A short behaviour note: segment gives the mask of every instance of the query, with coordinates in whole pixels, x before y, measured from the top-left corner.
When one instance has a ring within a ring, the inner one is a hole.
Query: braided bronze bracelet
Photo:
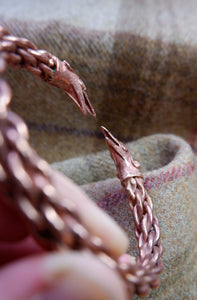
[[[11,92],[9,87],[4,81],[0,79],[0,191],[4,198],[20,212],[36,241],[43,247],[49,250],[70,248],[74,250],[88,248],[101,260],[114,270],[118,271],[127,285],[131,296],[135,293],[141,296],[146,296],[151,288],[157,288],[160,282],[158,275],[162,271],[163,267],[161,260],[163,249],[159,242],[160,232],[157,218],[153,213],[153,205],[150,197],[144,187],[139,163],[133,160],[126,146],[113,137],[106,128],[102,128],[109,150],[116,166],[119,179],[126,191],[133,216],[135,225],[135,234],[138,241],[139,253],[138,259],[132,256],[126,255],[124,262],[120,259],[115,258],[99,237],[93,236],[87,229],[80,219],[75,206],[69,199],[61,199],[59,192],[53,184],[52,179],[52,171],[47,162],[40,158],[28,143],[28,130],[22,119],[7,108],[11,98]],[[34,44],[26,39],[12,36],[4,28],[0,27],[0,72],[4,71],[7,63],[13,67],[26,68],[35,75],[55,86],[63,89],[76,104],[84,114],[88,112],[95,117],[94,110],[87,96],[85,86],[78,76],[66,61],[61,61],[56,57],[44,50],[38,50]]]

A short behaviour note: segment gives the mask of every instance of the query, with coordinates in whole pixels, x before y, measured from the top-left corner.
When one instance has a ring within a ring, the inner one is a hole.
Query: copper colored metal
[[[62,61],[55,56],[44,50],[39,50],[33,43],[26,39],[17,37],[10,35],[8,31],[1,26],[0,27],[0,73],[1,69],[5,68],[6,61],[10,66],[20,68],[25,68],[29,70],[32,74],[39,77],[50,84],[59,88],[63,89],[68,96],[74,101],[84,115],[88,112],[91,116],[96,116],[95,112],[88,98],[85,85],[79,77],[66,61]]]
[[[132,213],[133,213],[135,228],[135,234],[138,241],[139,256],[136,262],[134,257],[130,257],[131,265],[129,269],[129,265],[123,265],[123,270],[128,269],[128,272],[126,278],[132,286],[132,290],[141,296],[148,295],[150,288],[154,288],[158,287],[160,281],[158,275],[163,270],[163,265],[161,261],[161,257],[163,253],[163,247],[159,241],[160,237],[160,231],[157,217],[153,213],[153,203],[144,186],[143,181],[143,177],[140,171],[140,162],[134,161],[129,151],[124,144],[120,142],[104,127],[101,127],[112,158],[113,159],[117,169],[117,175],[120,180],[122,185],[126,191]]]
[[[88,248],[105,264],[120,274],[127,285],[131,296],[135,293],[141,296],[147,295],[150,288],[156,288],[159,284],[158,274],[162,271],[163,266],[160,258],[163,251],[161,244],[159,243],[160,233],[158,221],[153,212],[153,205],[150,197],[144,187],[139,163],[133,160],[127,148],[115,138],[103,126],[102,129],[112,157],[116,165],[118,176],[127,193],[135,224],[135,233],[138,241],[139,251],[139,259],[126,255],[126,262],[122,257],[118,259],[114,257],[100,238],[91,234],[81,220],[74,204],[67,198],[63,199],[53,182],[51,169],[47,162],[39,157],[29,144],[28,139],[28,130],[23,120],[7,108],[11,99],[11,92],[9,87],[4,81],[0,79],[0,193],[5,196],[2,201],[7,201],[18,210],[29,228],[29,231],[40,245],[47,249],[76,249]],[[4,71],[6,62],[14,66],[24,67],[51,84],[64,89],[69,96],[75,101],[83,113],[88,112],[94,116],[94,111],[85,92],[85,87],[82,82],[66,62],[62,62],[54,56],[43,50],[37,50],[36,46],[27,40],[11,36],[5,29],[0,28],[0,72]]]

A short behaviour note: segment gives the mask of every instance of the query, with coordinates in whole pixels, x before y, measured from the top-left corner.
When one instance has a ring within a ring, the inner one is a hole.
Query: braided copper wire
[[[117,175],[120,180],[122,185],[126,191],[130,207],[133,214],[135,227],[135,234],[138,241],[139,255],[137,260],[133,257],[127,257],[127,262],[122,265],[123,272],[128,271],[126,278],[130,284],[130,288],[142,296],[148,295],[150,288],[156,288],[159,286],[160,282],[158,275],[163,270],[163,265],[160,259],[163,253],[163,248],[159,241],[160,237],[160,231],[157,217],[153,213],[153,203],[144,186],[139,162],[133,160],[131,155],[125,145],[117,140],[106,128],[102,127],[103,132],[112,158],[113,159],[117,169]]]
[[[0,54],[1,58],[11,66],[15,68],[23,68],[27,69],[34,75],[38,77],[52,85],[63,89],[70,98],[74,101],[84,115],[87,112],[94,116],[96,115],[94,110],[88,98],[85,85],[79,77],[66,61],[62,61],[58,58],[50,53],[44,50],[39,50],[32,42],[27,39],[14,36],[10,35],[8,31],[1,26],[0,27]]]
[[[139,163],[134,162],[125,146],[114,138],[107,130],[103,129],[112,157],[115,162],[121,182],[126,189],[135,223],[135,232],[139,248],[139,256],[137,260],[131,256],[125,262],[112,256],[109,250],[99,237],[92,235],[80,219],[75,205],[67,198],[62,199],[53,182],[52,171],[47,162],[40,158],[28,143],[28,130],[22,119],[8,109],[11,98],[11,92],[9,87],[4,81],[0,80],[0,192],[5,202],[15,207],[20,212],[30,231],[38,243],[47,249],[77,249],[88,248],[101,260],[111,268],[119,272],[127,285],[131,296],[135,293],[141,296],[147,295],[150,288],[156,288],[159,284],[158,274],[162,271],[162,264],[160,259],[163,250],[159,242],[160,234],[158,220],[153,214],[153,205],[150,197],[144,188],[142,176],[139,170]],[[50,60],[53,56],[49,55],[47,60],[43,61],[39,58],[37,64],[33,66],[33,59],[25,55],[35,53],[34,58],[38,58],[33,44],[27,40],[9,36],[7,31],[1,28],[0,33],[0,72],[4,71],[7,62],[12,65],[20,65],[30,70],[33,74],[38,75],[43,79],[50,75],[51,77]],[[57,87],[63,87],[62,82],[67,82],[68,87],[70,83],[70,77],[63,72],[58,74]],[[89,104],[84,102],[83,113],[85,108],[90,112],[94,113]],[[46,52],[38,51],[40,56]],[[18,59],[21,54],[23,59]],[[13,46],[16,41],[17,47]],[[22,52],[20,47],[25,48]],[[50,64],[43,67],[45,63]]]
[[[80,248],[88,237],[88,243],[92,244],[92,249],[96,245],[102,246],[102,240],[91,238],[88,232],[80,223],[74,204],[67,199],[62,200],[53,184],[51,175],[52,171],[47,162],[40,158],[30,146],[28,142],[28,130],[23,120],[14,113],[7,109],[11,99],[11,91],[8,85],[2,80],[0,80],[0,183],[0,190],[5,199],[9,199],[11,204],[16,206],[22,214],[36,240],[44,247],[48,249],[64,248],[66,244],[67,246],[75,249]],[[34,54],[38,60],[37,65],[32,68],[32,63],[33,59],[27,54],[26,50],[31,53],[36,47],[28,40],[11,36],[8,33],[4,28],[0,27],[0,72],[4,71],[7,63],[12,64],[29,69],[35,74],[40,76],[41,78],[45,77],[48,66],[43,64],[51,64],[50,59],[55,57],[45,51],[35,50]],[[69,87],[71,78],[64,73],[58,72],[58,81],[56,77],[56,85],[65,89]],[[84,86],[81,81],[71,68],[74,77],[78,81],[82,91]],[[90,109],[91,105],[87,106],[87,102],[84,102],[84,111]],[[44,63],[40,63],[40,52]],[[60,65],[61,63],[56,57],[56,61]],[[40,67],[43,68],[41,73]],[[63,85],[65,81],[67,85]],[[93,108],[89,111],[93,112]],[[33,72],[36,68],[36,73]],[[65,220],[62,219],[66,216]],[[25,51],[21,47],[26,49]]]

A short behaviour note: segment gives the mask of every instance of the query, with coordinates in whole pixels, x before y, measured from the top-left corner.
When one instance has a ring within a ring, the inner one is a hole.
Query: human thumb
[[[15,262],[1,269],[0,274],[0,291],[1,299],[18,300],[93,300],[126,300],[127,296],[126,289],[122,280],[118,274],[103,263],[94,255],[88,251],[66,251],[63,252],[41,255]]]

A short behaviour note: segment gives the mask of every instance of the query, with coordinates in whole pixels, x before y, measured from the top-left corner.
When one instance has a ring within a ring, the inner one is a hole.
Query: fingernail
[[[46,277],[46,284],[45,288],[39,291],[31,300],[83,300],[123,300],[127,299],[126,290],[124,284],[116,273],[110,269],[100,261],[92,253],[85,251],[78,252],[68,251],[58,254],[52,254],[44,258],[45,262],[44,265]]]
[[[61,173],[55,172],[56,175],[53,180],[55,184],[58,189],[62,194],[62,199],[64,199],[66,192],[71,201],[72,201],[76,204],[80,218],[82,222],[87,228],[91,232],[95,235],[101,238],[108,247],[110,251],[114,256],[118,256],[125,252],[128,246],[128,238],[126,234],[110,216],[105,213],[94,203],[90,200],[88,198],[86,194],[80,188],[67,178],[64,178]],[[86,207],[86,209],[82,209],[82,205]],[[64,190],[66,185],[66,191]]]
[[[90,227],[94,232],[97,236],[101,237],[105,244],[107,244],[110,249],[110,250],[115,256],[119,256],[122,252],[125,252],[128,246],[128,238],[126,234],[119,226],[115,221],[102,211],[96,207],[96,210],[93,206],[88,208],[88,210],[84,210],[82,217],[83,218],[84,217],[83,221],[86,222],[87,225],[90,224]]]

